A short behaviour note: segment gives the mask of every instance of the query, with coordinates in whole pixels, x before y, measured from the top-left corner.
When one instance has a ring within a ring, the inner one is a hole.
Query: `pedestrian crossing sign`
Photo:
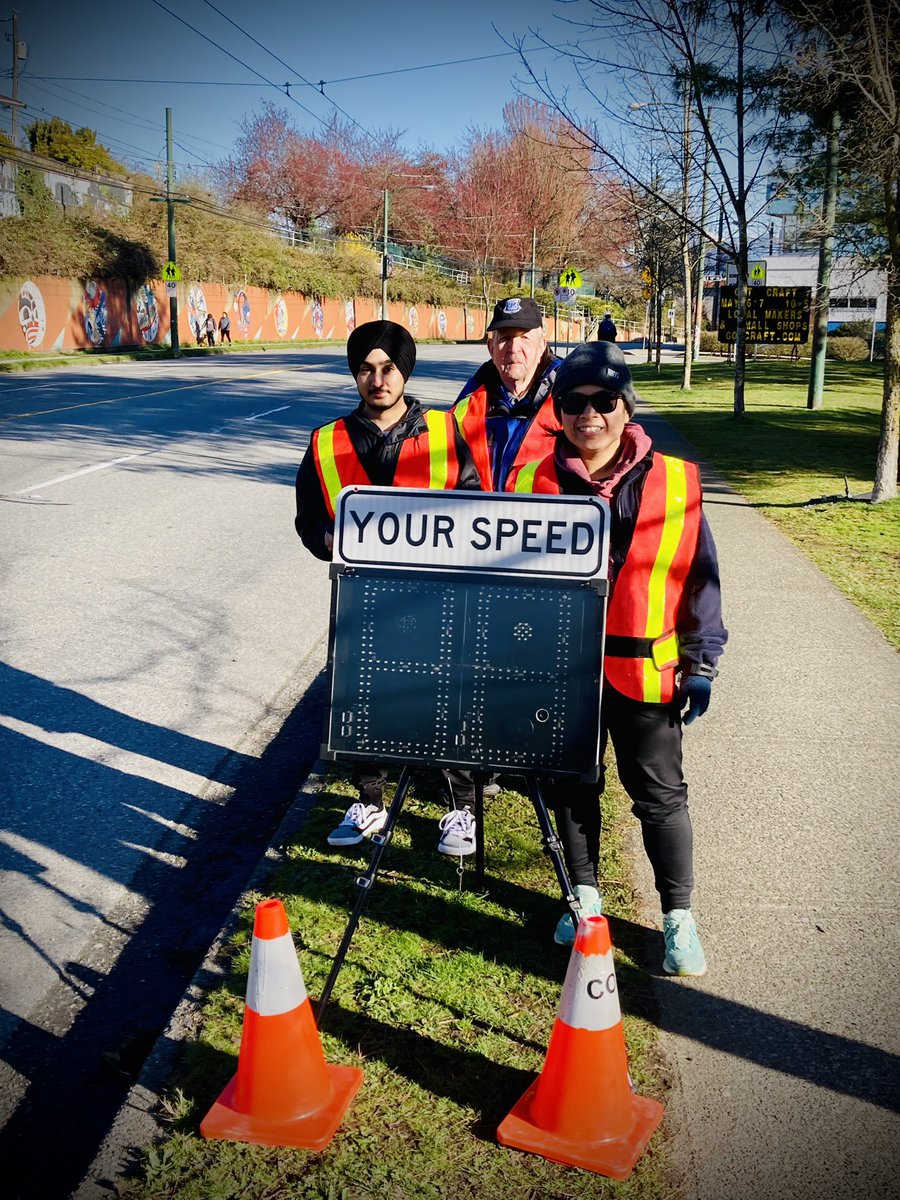
[[[165,266],[163,270],[163,279],[168,282],[180,282],[182,279],[182,273],[180,267],[174,262],[170,260]]]
[[[568,265],[561,273],[557,282],[561,288],[580,289],[583,283],[582,278],[578,270]]]

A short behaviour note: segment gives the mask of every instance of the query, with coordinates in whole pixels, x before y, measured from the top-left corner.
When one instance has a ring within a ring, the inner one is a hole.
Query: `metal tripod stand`
[[[389,806],[385,824],[381,831],[372,837],[374,850],[366,872],[354,879],[359,891],[316,1009],[316,1022],[320,1024],[326,1006],[344,961],[370,891],[374,884],[382,857],[391,839],[393,828],[403,806],[411,781],[411,769],[405,765],[401,771],[393,800]],[[571,885],[561,851],[561,843],[553,827],[539,783],[538,776],[532,772],[525,775],[529,797],[534,808],[546,852],[551,858],[564,900],[570,907],[577,927],[581,907]],[[484,883],[483,784],[478,782],[475,791],[476,842],[475,859],[475,887],[480,891]]]

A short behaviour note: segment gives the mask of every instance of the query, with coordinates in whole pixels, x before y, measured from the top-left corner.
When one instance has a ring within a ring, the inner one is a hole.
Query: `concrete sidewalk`
[[[710,966],[706,977],[693,981],[657,979],[664,1049],[677,1067],[678,1084],[667,1113],[690,1196],[704,1199],[879,1200],[900,1195],[900,1034],[897,1021],[898,805],[900,778],[900,659],[884,638],[803,555],[745,502],[707,471],[704,503],[720,553],[725,619],[730,634],[709,713],[685,732],[685,755],[694,824],[697,886],[693,904]],[[646,857],[635,837],[635,861],[649,925],[660,921]],[[684,453],[685,443],[646,411],[637,415],[662,449]]]

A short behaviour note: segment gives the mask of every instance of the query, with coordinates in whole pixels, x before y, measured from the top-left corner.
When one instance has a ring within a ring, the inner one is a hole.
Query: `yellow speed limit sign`
[[[561,288],[580,289],[583,283],[582,278],[578,270],[568,265],[561,273],[557,282]]]

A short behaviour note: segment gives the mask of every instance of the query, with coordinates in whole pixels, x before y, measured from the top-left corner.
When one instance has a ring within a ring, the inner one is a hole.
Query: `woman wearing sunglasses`
[[[718,659],[728,635],[722,622],[717,554],[703,511],[697,465],[655,452],[649,435],[633,419],[636,396],[624,354],[612,343],[592,342],[576,347],[559,367],[553,389],[553,406],[561,425],[552,455],[522,467],[508,488],[513,491],[601,496],[609,503],[611,516],[610,585],[605,641],[601,757],[611,736],[621,780],[639,820],[661,903],[665,944],[664,971],[678,975],[704,975],[707,966],[691,909],[693,882],[692,829],[682,768],[682,727],[707,712]],[[598,886],[602,780],[597,785],[546,780],[546,789],[554,809],[569,871],[585,916],[600,913],[602,901]],[[568,912],[558,923],[554,939],[563,946],[574,943],[575,928]]]

